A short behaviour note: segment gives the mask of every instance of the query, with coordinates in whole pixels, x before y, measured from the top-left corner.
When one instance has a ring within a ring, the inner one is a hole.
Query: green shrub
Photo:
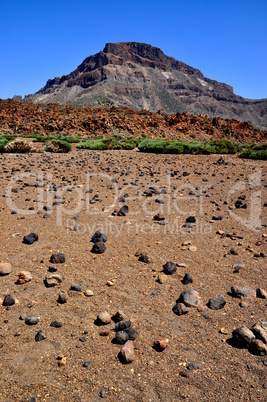
[[[194,141],[175,141],[171,140],[151,139],[145,139],[140,143],[138,147],[140,151],[145,152],[162,153],[185,154],[207,154],[205,155],[220,153],[237,153],[237,148],[230,141],[226,140],[213,140],[207,143]]]
[[[129,139],[128,138],[122,139],[118,139],[113,137],[111,138],[102,138],[98,137],[97,139],[87,139],[86,141],[80,142],[77,146],[78,149],[102,150],[131,150],[135,148],[138,144],[139,140],[135,138]]]
[[[237,149],[238,150],[236,146],[228,140],[224,139],[219,139],[221,140],[213,140],[209,141],[209,144],[216,149],[216,153],[223,154],[233,154],[237,153]]]
[[[68,142],[69,143],[79,143],[80,141],[79,139],[71,136],[67,136],[64,140]]]
[[[0,138],[0,152],[3,152],[4,148],[8,143],[9,142],[7,138],[6,137],[1,135]]]
[[[251,145],[248,147],[242,150],[240,154],[239,155],[240,158],[252,159],[263,160],[267,160],[267,143],[259,145]]]

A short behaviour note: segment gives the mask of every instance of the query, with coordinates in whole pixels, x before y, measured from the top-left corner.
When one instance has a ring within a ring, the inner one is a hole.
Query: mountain
[[[212,117],[220,116],[225,119],[236,119],[242,121],[248,121],[256,127],[267,130],[267,99],[254,100],[248,99],[235,95],[231,86],[205,77],[199,70],[164,54],[160,49],[147,44],[132,42],[123,42],[119,43],[108,43],[102,51],[85,59],[74,71],[67,75],[48,80],[45,86],[35,94],[27,96],[25,100],[31,100],[35,103],[49,103],[70,104],[78,106],[88,105],[93,106],[110,106],[127,107],[139,110],[144,109],[155,112],[159,110],[169,114],[174,113],[208,114]]]

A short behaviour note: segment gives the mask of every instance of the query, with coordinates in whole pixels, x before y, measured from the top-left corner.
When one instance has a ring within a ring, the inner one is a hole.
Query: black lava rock
[[[193,279],[189,273],[186,273],[183,279],[182,278],[182,283],[185,285],[192,283],[193,283]]]
[[[101,254],[103,254],[105,252],[106,248],[105,244],[102,242],[97,242],[96,244],[95,242],[91,250],[92,253]]]
[[[128,336],[127,332],[123,331],[117,331],[116,333],[116,337],[115,339],[117,343],[122,344],[126,343],[129,339],[129,334]]]
[[[15,299],[11,294],[7,294],[4,299],[3,302],[3,306],[11,306],[15,304]]]
[[[171,261],[169,261],[163,265],[164,272],[166,275],[170,275],[176,272],[177,269],[176,264]]]
[[[224,299],[223,295],[217,295],[219,296],[210,299],[208,303],[208,307],[213,310],[217,310],[221,309],[225,306],[226,302],[225,297]]]
[[[56,320],[55,320],[50,323],[50,327],[61,328],[62,327],[62,323]]]
[[[129,340],[133,340],[132,341],[136,340],[137,336],[138,336],[138,332],[134,329],[129,327],[127,328],[125,328],[124,333],[125,331],[128,335],[129,336]]]
[[[39,330],[35,336],[35,340],[36,342],[46,339],[46,337],[43,331],[44,330]]]
[[[120,210],[119,210],[117,215],[120,216],[126,216],[126,215],[129,211],[129,210],[128,206],[125,205],[121,207]]]
[[[94,243],[102,242],[103,243],[107,241],[107,236],[103,233],[98,230],[97,230],[93,236],[92,235],[91,241]]]
[[[62,253],[55,253],[57,254],[53,254],[50,258],[50,262],[53,263],[65,263],[65,255]]]
[[[30,233],[23,237],[23,243],[26,244],[30,245],[36,241],[38,240],[38,235],[34,233]]]
[[[121,321],[115,324],[115,329],[116,333],[118,331],[125,331],[126,329],[131,327],[131,321],[129,320],[123,320],[125,321]]]

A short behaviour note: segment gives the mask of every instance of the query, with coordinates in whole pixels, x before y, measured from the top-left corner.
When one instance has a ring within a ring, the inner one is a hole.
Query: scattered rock
[[[100,231],[98,229],[92,237],[91,240],[94,243],[105,243],[107,240],[107,236],[103,233]]]
[[[65,366],[67,362],[67,361],[66,357],[60,357],[62,356],[58,357],[58,366],[61,367]]]
[[[259,339],[254,339],[251,343],[249,347],[250,352],[257,355],[263,356],[267,355],[267,348],[266,344]]]
[[[125,205],[121,207],[117,214],[119,216],[126,216],[126,215],[129,211],[129,210],[128,206]]]
[[[129,337],[130,338],[128,339],[133,341],[137,339],[138,333],[135,329],[128,327],[124,329],[124,333],[125,331],[128,335]]]
[[[260,288],[257,288],[256,290],[256,294],[257,298],[267,299],[267,293],[264,289]]]
[[[179,297],[178,302],[183,303],[185,306],[190,307],[196,307],[200,305],[201,301],[198,292],[193,289],[187,289],[181,293]]]
[[[80,286],[76,284],[71,284],[70,289],[72,291],[81,292],[81,286]]]
[[[227,335],[229,332],[226,328],[222,327],[219,332],[222,334]]]
[[[129,320],[123,320],[125,321],[120,321],[115,324],[115,329],[116,333],[118,331],[122,331],[126,330],[126,329],[131,327],[131,321]]]
[[[2,274],[2,276],[10,274],[12,270],[12,267],[10,263],[3,262],[1,263],[0,264],[0,277]]]
[[[64,304],[68,301],[68,297],[66,293],[61,293],[60,295],[59,293],[58,302],[58,303],[63,304]]]
[[[226,302],[225,298],[221,294],[216,297],[210,299],[208,303],[208,307],[213,310],[217,310],[221,309],[225,306]]]
[[[254,326],[249,329],[253,332],[257,339],[261,340],[263,343],[267,344],[267,329],[266,329],[260,324],[255,324]]]
[[[147,263],[152,263],[153,261],[151,257],[147,254],[145,253],[141,253],[140,258],[139,256],[139,261],[143,262],[149,264]]]
[[[96,242],[98,243],[94,243],[93,248],[92,246],[91,252],[97,254],[103,254],[105,252],[106,248],[105,243],[103,242]]]
[[[44,334],[43,330],[39,330],[35,336],[35,341],[37,342],[43,340],[47,339],[46,338],[45,334]]]
[[[120,356],[123,362],[126,363],[131,363],[134,359],[134,346],[133,341],[129,340],[124,344],[120,352]]]
[[[176,264],[171,261],[169,261],[163,265],[163,270],[165,271],[163,271],[166,275],[170,275],[176,272],[177,269]]]
[[[30,272],[28,271],[21,271],[18,275],[18,283],[20,284],[24,284],[31,281],[32,280],[32,276]]]
[[[29,245],[33,244],[34,242],[38,240],[38,235],[34,233],[32,233],[25,235],[23,238],[23,243]]]
[[[106,311],[99,313],[97,317],[97,320],[100,325],[106,325],[110,323],[111,322],[111,318],[110,314]]]
[[[125,321],[126,319],[126,315],[120,310],[119,310],[112,316],[112,320],[116,323],[117,323],[121,321]]]
[[[179,375],[185,378],[189,378],[190,377],[190,373],[187,371],[185,370],[183,370],[179,372]]]
[[[188,313],[189,311],[189,309],[184,305],[186,304],[182,303],[179,302],[178,304],[177,302],[173,308],[173,312],[178,315],[183,315]]]
[[[65,254],[61,253],[55,253],[57,254],[52,254],[50,258],[50,262],[53,263],[65,263]]]
[[[123,331],[117,331],[116,334],[116,338],[115,338],[117,343],[121,344],[125,344],[129,339],[129,334],[128,336],[127,332]]]
[[[159,351],[163,351],[167,347],[169,343],[169,339],[165,338],[165,339],[158,340],[154,342],[154,346],[155,350]]]
[[[239,273],[240,269],[245,267],[245,264],[242,262],[236,262],[234,265],[234,270],[233,272],[235,273]]]
[[[183,279],[182,278],[182,283],[185,285],[192,283],[193,283],[193,279],[189,273],[186,273]]]
[[[25,318],[25,324],[30,325],[36,325],[39,321],[39,317],[35,316],[32,316]]]
[[[256,339],[256,338],[253,332],[248,328],[244,326],[242,327],[236,328],[232,333],[232,335],[235,341],[236,341],[245,347],[249,347],[249,346],[254,339]]]
[[[158,275],[157,281],[158,283],[163,284],[167,281],[167,278],[165,274],[161,273]]]
[[[156,221],[164,221],[165,219],[165,218],[162,214],[159,213],[157,214],[152,218]]]
[[[3,306],[11,306],[15,304],[15,299],[11,294],[7,294],[4,298],[3,302]]]
[[[50,323],[50,327],[59,328],[63,327],[62,326],[62,323],[60,321],[54,320]]]
[[[94,296],[94,292],[92,290],[88,289],[86,290],[85,290],[84,294],[87,298],[88,297]]]
[[[56,272],[58,269],[56,265],[51,265],[48,267],[48,271],[51,272]]]
[[[53,287],[61,283],[62,283],[62,276],[58,274],[50,274],[50,273],[46,275],[45,278],[44,282],[46,287]]]
[[[246,287],[236,286],[236,285],[231,287],[231,292],[233,296],[233,297],[240,298],[245,297],[256,296],[256,294],[255,290],[250,287]]]
[[[196,218],[193,216],[188,216],[186,220],[186,223],[195,223],[196,222]]]

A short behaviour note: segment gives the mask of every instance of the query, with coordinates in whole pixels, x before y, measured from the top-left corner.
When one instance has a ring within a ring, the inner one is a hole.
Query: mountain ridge
[[[117,43],[107,43],[104,49],[94,55],[88,57],[70,74],[48,80],[45,86],[33,95],[26,96],[25,100],[31,100],[35,103],[49,103],[70,104],[78,106],[111,106],[132,108],[138,110],[145,109],[154,112],[161,110],[166,113],[172,114],[174,113],[207,114],[213,117],[218,117],[248,121],[256,127],[267,129],[267,99],[252,100],[235,95],[233,89],[230,85],[213,80],[204,76],[201,71],[173,58],[164,54],[162,50],[144,43],[132,42],[119,42]]]

